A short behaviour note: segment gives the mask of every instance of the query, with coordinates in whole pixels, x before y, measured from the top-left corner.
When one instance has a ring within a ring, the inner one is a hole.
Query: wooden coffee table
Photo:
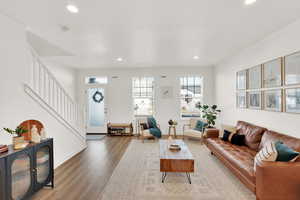
[[[191,185],[191,180],[190,173],[194,173],[194,158],[190,151],[189,152],[188,146],[182,141],[184,140],[159,140],[160,148],[160,172],[162,172],[162,183],[164,183],[166,177],[168,172],[173,172],[186,173],[189,182]],[[179,144],[182,150],[178,151],[169,150],[169,145],[174,143]]]

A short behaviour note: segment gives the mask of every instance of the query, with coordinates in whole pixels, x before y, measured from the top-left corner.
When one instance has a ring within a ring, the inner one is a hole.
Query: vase
[[[33,125],[31,131],[31,141],[35,143],[39,143],[41,139],[41,137],[38,132],[38,130],[36,126],[37,125]]]

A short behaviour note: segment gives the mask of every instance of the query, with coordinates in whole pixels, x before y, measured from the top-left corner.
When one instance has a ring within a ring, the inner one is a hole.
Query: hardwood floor
[[[94,200],[101,199],[102,192],[105,186],[118,163],[122,157],[133,137],[104,137],[104,139],[96,141],[88,141],[88,148],[63,164],[55,170],[55,188],[51,189],[45,188],[33,196],[32,200]]]

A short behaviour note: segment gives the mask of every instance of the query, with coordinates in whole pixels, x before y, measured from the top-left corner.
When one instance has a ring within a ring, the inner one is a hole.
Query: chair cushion
[[[262,127],[257,126],[243,121],[238,121],[237,126],[237,133],[243,135],[245,135],[245,144],[250,148],[253,150],[258,151],[262,136],[267,129]]]
[[[185,136],[197,138],[201,138],[201,133],[203,132],[192,129],[187,129],[189,130],[185,130],[184,135]]]
[[[257,152],[253,150],[246,146],[239,146],[231,144],[230,142],[224,141],[219,138],[208,138],[206,141],[212,148],[229,161],[231,165],[244,175],[246,177],[253,182],[255,182],[255,175],[253,165],[254,167],[254,158]]]

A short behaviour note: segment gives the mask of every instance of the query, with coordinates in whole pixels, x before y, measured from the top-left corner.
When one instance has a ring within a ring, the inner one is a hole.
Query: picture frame
[[[298,88],[290,88],[285,90],[285,107],[285,111],[288,113],[300,113],[300,87]]]
[[[282,112],[282,107],[283,103],[282,98],[282,89],[278,89],[274,90],[268,90],[264,91],[263,100],[264,98],[264,110],[278,112]]]
[[[287,56],[286,55],[284,59],[285,67],[285,85],[293,85],[300,84],[300,52],[298,52]]]
[[[261,92],[262,91],[251,91],[249,92],[248,93],[248,108],[252,109],[256,109],[260,110],[262,106],[261,101],[262,103]]]
[[[262,66],[260,65],[256,65],[258,66],[253,67],[248,70],[248,88],[251,89],[260,89],[262,86]]]
[[[244,70],[237,72],[236,79],[236,89],[239,90],[243,90],[247,89],[247,70]]]
[[[161,98],[164,99],[169,99],[173,98],[173,87],[171,86],[163,86],[160,88]]]
[[[247,108],[247,95],[245,91],[241,92],[238,92],[236,95],[236,104],[237,108],[243,109],[241,108]]]
[[[282,58],[278,58],[271,61],[267,62],[263,64],[263,87],[265,88],[269,88],[278,87],[282,86]]]

